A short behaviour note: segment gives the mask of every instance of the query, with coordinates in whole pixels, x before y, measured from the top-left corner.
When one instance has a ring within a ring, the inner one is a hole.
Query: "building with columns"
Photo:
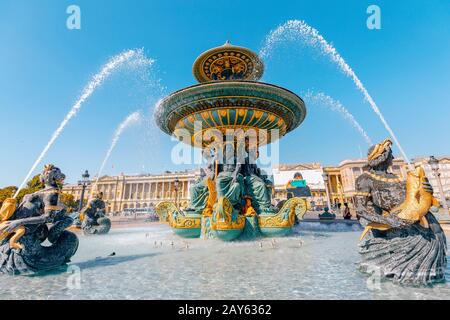
[[[324,167],[323,171],[329,177],[327,182],[330,195],[330,201],[332,205],[347,203],[351,206],[355,203],[353,198],[356,192],[356,180],[363,172],[367,171],[366,165],[368,160],[364,159],[355,159],[353,160],[344,160],[337,165],[339,166],[329,167]],[[405,161],[400,158],[395,158],[390,170],[402,179],[406,179],[407,165]]]
[[[447,202],[450,207],[450,156],[443,156],[441,157],[435,157],[438,161],[437,168],[439,177],[436,176],[435,172],[433,172],[429,163],[429,157],[420,157],[413,159],[414,164],[423,166],[426,174],[432,186],[434,191],[434,195],[437,199],[441,200],[440,189],[438,179],[439,178],[442,189]]]
[[[94,190],[92,182],[86,189],[85,194],[85,199],[89,197],[91,193],[99,192],[103,192],[103,198],[105,201],[107,213],[116,212],[120,212],[129,209],[151,208],[161,201],[175,201],[176,197],[178,202],[182,207],[187,206],[189,199],[189,192],[190,184],[194,182],[196,177],[197,171],[184,171],[182,172],[166,172],[161,174],[149,175],[132,175],[104,176],[100,178]],[[73,195],[76,201],[80,199],[82,191],[82,187],[76,184],[68,184],[63,187],[63,192]],[[178,192],[177,194],[175,182],[178,178]]]
[[[304,163],[302,164],[280,164],[272,169],[274,186],[274,194],[273,199],[277,202],[287,198],[287,193],[286,186],[289,181],[293,179],[296,173],[300,173],[311,191],[311,197],[307,198],[311,207],[322,207],[326,206],[326,194],[324,181],[322,176],[323,172],[322,164],[318,163]]]
[[[106,203],[107,213],[116,212],[121,212],[128,209],[152,208],[162,201],[175,201],[176,197],[180,207],[187,207],[190,198],[189,191],[191,184],[195,183],[199,173],[198,169],[179,172],[167,172],[159,174],[104,176],[99,179],[96,189],[104,193],[104,199]],[[286,185],[293,178],[295,173],[300,172],[310,188],[312,196],[307,199],[312,207],[322,208],[327,205],[327,198],[323,173],[328,177],[327,182],[331,205],[347,203],[353,207],[356,188],[355,183],[357,178],[366,170],[367,159],[355,159],[341,161],[337,166],[323,167],[320,163],[286,164],[280,164],[272,169],[274,188],[273,198],[275,203],[287,198]],[[440,178],[446,198],[450,200],[450,156],[445,157],[438,157]],[[413,160],[414,165],[422,165],[433,187],[436,199],[441,199],[437,180],[428,163],[429,158],[417,158]],[[396,158],[390,170],[404,180],[406,179],[407,165],[401,158]],[[63,192],[74,195],[75,200],[80,200],[82,187],[73,183],[63,186]],[[85,193],[85,200],[91,193],[92,184],[87,187]],[[178,178],[178,194],[175,185]]]

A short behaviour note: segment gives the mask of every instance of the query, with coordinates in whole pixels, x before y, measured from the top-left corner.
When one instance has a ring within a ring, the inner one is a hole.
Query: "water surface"
[[[0,299],[448,299],[450,295],[450,282],[427,288],[416,288],[396,286],[388,282],[371,284],[367,276],[358,272],[354,264],[359,258],[356,245],[360,232],[356,226],[334,226],[303,223],[292,236],[274,240],[266,238],[260,241],[227,243],[213,240],[190,239],[186,240],[175,237],[167,225],[153,225],[146,227],[113,229],[110,234],[102,236],[80,236],[80,247],[71,264],[71,269],[80,272],[75,274],[65,271],[34,277],[0,275],[1,283]],[[447,268],[447,279],[450,279],[450,272]],[[114,251],[116,256],[108,257]]]

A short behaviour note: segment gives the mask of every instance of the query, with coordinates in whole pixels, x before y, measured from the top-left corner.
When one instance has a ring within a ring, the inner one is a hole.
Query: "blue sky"
[[[98,170],[117,125],[132,111],[141,110],[151,119],[153,105],[162,93],[150,80],[160,80],[166,94],[195,83],[191,70],[193,61],[203,51],[228,41],[259,51],[268,32],[289,19],[303,19],[332,43],[355,71],[387,118],[409,156],[450,154],[450,2],[443,0],[421,1],[382,1],[376,0],[316,1],[121,1],[18,1],[1,0],[0,5],[0,110],[2,146],[0,186],[19,184],[50,137],[89,80],[110,57],[130,48],[144,48],[146,55],[157,60],[148,80],[130,72],[116,73],[85,103],[76,118],[71,121],[39,167],[50,161],[61,167],[70,182],[76,181],[85,168],[94,173]],[[387,133],[349,78],[345,77],[328,59],[297,43],[285,43],[276,48],[266,66],[264,81],[283,86],[299,94],[308,90],[321,91],[342,102],[363,126],[375,142],[385,138]],[[359,157],[368,147],[355,130],[337,114],[321,107],[307,106],[308,114],[304,123],[280,142],[280,160],[284,163],[319,161],[327,165],[336,164],[343,159]],[[156,172],[188,168],[171,164],[170,153],[174,143],[147,121],[126,131],[117,146],[105,170],[106,174]],[[74,3],[81,7],[81,30],[66,29],[66,7]],[[382,30],[370,30],[366,27],[367,7],[376,3],[381,9]]]

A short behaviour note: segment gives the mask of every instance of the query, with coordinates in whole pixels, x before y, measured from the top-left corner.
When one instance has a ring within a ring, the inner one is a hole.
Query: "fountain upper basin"
[[[263,134],[267,132],[266,139],[259,144],[271,143],[277,137],[270,134],[270,129],[278,129],[280,138],[297,127],[303,122],[306,115],[306,110],[304,102],[299,96],[288,90],[274,85],[260,82],[239,80],[240,81],[214,81],[191,86],[175,92],[164,99],[157,107],[155,113],[156,122],[162,131],[170,135],[180,136],[181,129],[187,130],[191,137],[190,141],[182,140],[195,146],[202,147],[202,136],[206,129],[219,129],[224,135],[227,129],[254,129],[256,133]]]

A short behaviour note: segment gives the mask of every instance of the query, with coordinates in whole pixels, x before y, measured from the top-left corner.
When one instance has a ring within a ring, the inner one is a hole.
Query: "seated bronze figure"
[[[391,148],[392,142],[388,138],[381,143],[371,147],[368,153],[368,170],[356,179],[356,204],[357,214],[361,217],[360,222],[365,228],[360,240],[360,252],[362,259],[359,264],[361,270],[368,273],[377,272],[384,278],[392,279],[395,283],[414,285],[427,285],[444,280],[446,264],[446,237],[439,223],[431,211],[437,210],[437,201],[432,197],[433,190],[426,177],[422,168],[409,171],[406,183],[387,169],[392,165],[393,157]]]
[[[65,209],[59,205],[59,185],[64,180],[65,176],[55,165],[46,165],[40,177],[45,186],[45,188],[34,193],[26,195],[19,206],[15,209],[15,199],[11,199],[1,208],[0,239],[0,272],[12,274],[33,274],[40,271],[48,271],[66,265],[77,250],[79,241],[77,235],[65,229],[72,225],[73,219],[67,215]],[[43,241],[47,241],[51,244],[42,245]]]

